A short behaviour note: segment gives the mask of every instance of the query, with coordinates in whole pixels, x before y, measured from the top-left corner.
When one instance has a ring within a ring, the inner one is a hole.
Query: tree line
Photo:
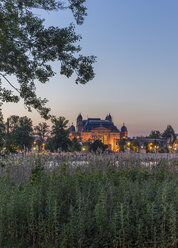
[[[40,151],[44,150],[48,150],[51,152],[62,151],[69,152],[80,151],[83,147],[83,150],[96,152],[98,149],[102,152],[109,148],[99,140],[97,140],[93,143],[88,141],[82,144],[75,138],[72,140],[70,140],[69,135],[69,131],[67,128],[68,124],[68,120],[65,119],[65,117],[57,117],[53,116],[51,119],[51,127],[46,122],[42,122],[35,126],[33,126],[32,120],[26,116],[21,117],[16,115],[11,115],[5,122],[1,113],[0,120],[0,150],[7,152],[30,151],[34,145]],[[176,139],[176,136],[173,128],[169,124],[166,129],[163,133],[157,130],[153,130],[147,138],[154,139],[152,142],[152,147],[158,147],[160,152],[159,139],[165,139],[166,146],[165,148],[168,152],[167,146],[173,145]],[[128,139],[129,140],[122,139],[118,141],[119,149],[122,153],[123,152],[128,149],[134,152],[139,152],[141,148],[138,138]],[[149,142],[145,141],[144,146],[148,153],[150,151]]]
[[[0,123],[0,150],[10,153],[21,151],[29,151],[33,148],[37,149],[40,152],[44,150],[44,149],[53,152],[63,151],[68,152],[81,151],[82,147],[81,143],[74,137],[71,141],[69,138],[69,131],[67,127],[69,121],[64,118],[66,117],[51,117],[51,128],[46,122],[42,122],[35,126],[33,126],[32,120],[26,116],[21,117],[16,115],[12,115],[8,118],[6,122],[3,121],[3,118],[1,114]],[[94,142],[95,143],[87,142],[83,144],[84,150],[96,152],[99,148],[103,153],[107,148],[107,146],[103,144],[99,139]]]
[[[65,119],[65,117],[52,117],[51,120],[52,126],[50,127],[46,122],[42,122],[35,126],[33,126],[32,120],[26,116],[21,117],[16,115],[11,115],[5,123],[1,115],[1,119],[0,126],[1,126],[0,133],[0,144],[1,150],[4,150],[8,152],[27,151],[31,150],[31,149],[34,144],[38,147],[39,151],[42,150],[43,143],[45,143],[45,148],[53,152],[60,149],[63,151],[80,150],[80,144],[75,140],[71,142],[68,136],[69,133],[67,129],[68,120]]]
[[[127,150],[129,150],[133,152],[139,152],[143,147],[146,151],[147,152],[169,152],[170,149],[169,148],[173,146],[176,140],[176,135],[174,130],[171,125],[168,125],[167,127],[162,133],[158,130],[152,130],[149,135],[150,136],[144,137],[135,137],[132,139],[127,140],[125,139],[120,139],[118,143],[120,152],[123,152]],[[144,139],[144,144],[143,142]],[[143,143],[142,145],[140,144]],[[151,143],[150,141],[151,139]]]

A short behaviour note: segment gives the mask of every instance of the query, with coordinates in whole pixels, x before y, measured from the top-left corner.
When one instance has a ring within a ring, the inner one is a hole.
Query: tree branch
[[[20,94],[20,93],[19,89],[18,89],[10,83],[10,82],[1,72],[0,74],[8,83],[8,84]]]

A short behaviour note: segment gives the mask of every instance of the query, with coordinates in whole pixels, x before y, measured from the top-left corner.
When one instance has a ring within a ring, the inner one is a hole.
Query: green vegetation
[[[126,147],[126,140],[124,139],[120,139],[119,142],[119,148],[121,152],[124,152]]]
[[[11,115],[7,120],[6,127],[7,125],[6,140],[6,144],[7,150],[14,151],[18,150],[18,149],[22,150],[25,148],[31,149],[32,144],[33,140],[32,133],[33,130],[32,121],[31,119],[25,116],[24,117],[20,117],[15,115]]]
[[[51,119],[52,125],[52,129],[51,133],[52,137],[48,138],[47,143],[47,149],[48,149],[52,152],[56,151],[60,149],[62,151],[68,151],[69,149],[70,141],[68,137],[68,133],[69,133],[67,129],[68,120],[67,120],[63,117],[57,117],[59,118],[54,117]]]
[[[43,123],[40,123],[36,126],[34,128],[36,136],[37,135],[38,139],[42,145],[43,142],[45,142],[45,140],[48,136],[49,132],[49,127],[46,122],[41,122]]]
[[[78,141],[76,137],[74,137],[72,141],[70,141],[69,151],[70,150],[72,152],[79,151],[77,152],[81,151],[81,145]]]
[[[89,149],[89,151],[97,153],[95,152],[99,151],[103,152],[107,150],[106,149],[109,147],[107,145],[103,144],[101,140],[95,140],[94,142],[90,144]]]
[[[149,136],[149,138],[157,139],[161,138],[162,135],[160,131],[158,130],[152,130]]]
[[[68,78],[75,74],[77,79],[74,82],[84,84],[93,79],[94,75],[93,64],[95,61],[95,56],[83,56],[81,53],[81,48],[79,44],[81,36],[76,34],[75,30],[75,26],[73,23],[66,27],[45,26],[45,20],[38,15],[34,14],[34,10],[42,10],[52,14],[53,11],[58,11],[60,16],[60,11],[71,10],[77,25],[82,24],[87,13],[86,12],[85,0],[1,0],[0,3],[0,86],[0,105],[5,102],[18,102],[20,98],[23,99],[25,104],[30,112],[33,107],[46,119],[50,117],[49,113],[50,109],[46,105],[47,99],[42,99],[36,95],[36,89],[35,85],[37,81],[41,83],[45,83],[50,80],[50,78],[56,74],[53,67],[53,62],[58,60],[60,67],[60,74],[64,75]],[[9,76],[14,75],[18,83],[18,87],[16,87]],[[3,80],[11,86],[12,90],[3,87]],[[18,94],[14,95],[14,90]]]
[[[86,165],[76,167],[72,166],[72,160],[67,162],[65,155],[61,155],[66,162],[58,161],[58,166],[53,168],[47,168],[45,161],[50,161],[52,157],[44,155],[43,156],[25,157],[25,159],[16,157],[7,163],[5,167],[1,169],[0,192],[0,247],[71,247],[119,247],[138,247],[171,248],[176,247],[177,239],[176,235],[177,231],[176,210],[177,170],[178,161],[160,161],[157,166],[151,167],[146,167],[138,160],[127,159],[122,156],[119,161],[113,163],[111,156],[101,155],[96,156],[92,159],[88,158]],[[57,161],[55,157],[52,161]]]
[[[65,151],[80,151],[81,147],[77,140],[70,141],[69,136],[69,132],[67,128],[68,121],[63,117],[56,117],[52,116],[51,119],[52,126],[50,130],[46,122],[39,123],[37,126],[33,127],[31,118],[29,118],[26,116],[21,117],[14,115],[7,118],[7,122],[4,122],[3,117],[0,110],[0,153],[3,149],[7,153],[16,153],[20,151],[24,151],[24,152],[32,150],[32,146],[36,148],[36,152],[41,152],[45,150],[45,146],[46,144],[46,149],[52,152],[60,150]]]
[[[130,145],[131,151],[135,152],[139,152],[141,147],[140,146],[139,142],[137,141],[139,140],[134,139],[131,143],[131,147]]]

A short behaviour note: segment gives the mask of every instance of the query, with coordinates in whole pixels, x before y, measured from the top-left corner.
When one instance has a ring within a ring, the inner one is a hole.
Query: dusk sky
[[[41,85],[37,82],[37,91],[39,96],[46,97],[49,101],[48,106],[52,109],[51,113],[57,116],[63,116],[68,119],[70,124],[75,123],[77,115],[81,113],[84,118],[91,117],[97,117],[104,118],[109,113],[112,115],[114,123],[119,129],[124,122],[128,128],[129,136],[135,136],[148,135],[152,129],[157,129],[163,131],[169,123],[178,133],[178,116],[177,112],[178,100],[178,0],[87,0],[88,14],[83,25],[76,28],[78,33],[82,34],[83,38],[81,42],[83,55],[97,55],[97,62],[94,66],[96,75],[94,80],[85,85],[75,85],[75,77],[68,79],[60,75],[60,62],[55,62],[53,66],[57,73],[46,85]],[[70,12],[49,12],[35,11],[35,13],[46,19],[46,26],[50,25],[63,27],[74,21]],[[31,114],[26,110],[22,103],[16,104],[5,104],[3,108],[4,118],[13,114],[22,116],[26,115],[32,118],[34,125],[43,121],[35,110]],[[11,80],[15,80],[12,76]]]

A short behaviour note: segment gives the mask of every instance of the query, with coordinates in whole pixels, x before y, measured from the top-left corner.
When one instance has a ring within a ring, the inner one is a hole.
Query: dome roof
[[[112,122],[112,117],[109,112],[109,115],[106,116],[105,120],[107,120],[111,122]]]
[[[73,124],[72,124],[70,128],[68,130],[71,132],[75,132],[75,128]]]
[[[127,128],[124,123],[123,126],[121,128],[121,132],[127,132]]]

